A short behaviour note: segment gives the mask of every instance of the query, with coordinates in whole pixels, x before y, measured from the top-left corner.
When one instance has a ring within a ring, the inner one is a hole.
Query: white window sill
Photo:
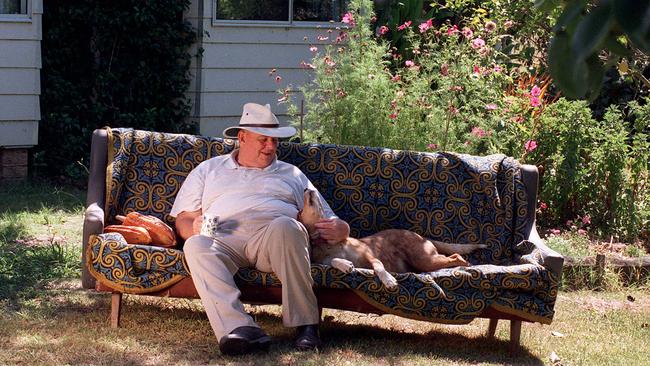
[[[32,20],[31,16],[23,14],[0,14],[0,22],[4,22],[23,23],[30,23],[33,21]]]
[[[318,29],[316,28],[334,29],[338,27],[343,28],[348,26],[347,24],[339,22],[318,22],[298,21],[294,22],[278,21],[264,21],[252,20],[248,21],[242,20],[230,20],[212,19],[212,26],[227,27],[249,27],[270,28],[268,27],[277,28],[301,28]]]

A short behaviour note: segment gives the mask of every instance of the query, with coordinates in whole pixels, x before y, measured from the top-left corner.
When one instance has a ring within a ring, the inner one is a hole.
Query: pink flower
[[[436,150],[438,147],[438,145],[433,143],[430,144],[428,144],[427,147],[429,150]]]
[[[534,140],[529,140],[525,142],[524,146],[527,152],[530,152],[534,150],[538,147],[537,142]]]
[[[402,30],[406,29],[406,28],[411,26],[412,22],[413,21],[406,21],[406,22],[399,26],[398,25],[398,30],[402,31]]]
[[[579,235],[586,235],[587,231],[583,229],[578,229],[578,231],[577,231]]]
[[[355,21],[352,13],[349,12],[345,14],[344,15],[341,21],[342,22],[348,24],[351,26],[355,26]]]
[[[486,31],[489,33],[490,33],[496,30],[496,23],[495,23],[492,21],[487,21],[484,26]]]
[[[582,219],[582,223],[585,225],[587,225],[591,224],[590,217],[589,215],[585,215]]]
[[[405,64],[407,67],[411,67],[415,66],[415,63],[411,60],[407,60],[406,59]]]
[[[311,46],[309,49],[310,51],[315,53],[316,52],[318,51],[318,47],[314,46]]]
[[[380,35],[384,35],[389,32],[389,28],[386,26],[384,25],[379,28],[379,33]]]
[[[537,97],[530,97],[530,103],[532,107],[537,107],[541,106],[541,102],[539,98]]]
[[[316,68],[316,66],[310,63],[306,63],[304,60],[300,62],[300,67],[306,69],[311,69],[315,70]]]
[[[466,27],[463,27],[461,33],[467,38],[471,38],[473,36],[473,32],[470,28]]]
[[[277,99],[279,100],[276,101],[280,102],[284,102],[288,100],[289,99],[289,95],[290,89],[285,89],[283,93],[283,96]]]
[[[392,77],[391,76],[391,81],[396,82],[397,82],[401,80],[401,76],[400,75],[396,75]]]
[[[432,27],[432,19],[430,19],[425,22],[426,23],[422,23],[419,25],[419,29],[420,33],[424,33],[425,32]]]
[[[541,89],[536,85],[531,89],[530,94],[530,96],[535,97],[539,97],[541,94]]]
[[[499,73],[504,70],[498,65],[495,65],[493,69],[493,70],[495,73]]]
[[[514,22],[511,20],[506,20],[508,21],[504,22],[504,29],[506,30],[510,28],[514,25]]]
[[[396,119],[398,115],[398,113],[397,112],[393,112],[393,113],[389,115],[389,118],[394,119]]]
[[[495,110],[499,107],[497,105],[493,103],[490,103],[485,106],[485,108],[489,111]]]
[[[571,220],[567,220],[566,225],[567,227],[568,225],[568,227],[573,225],[573,221]]]
[[[558,235],[561,233],[561,230],[560,230],[556,228],[550,230],[551,234]]]
[[[473,127],[471,134],[478,138],[481,138],[486,136],[487,134],[482,128],[478,127]]]
[[[540,205],[539,206],[540,210],[545,210],[549,207],[547,205],[544,201],[540,201]]]
[[[485,42],[484,40],[480,38],[477,38],[471,41],[471,47],[475,49],[479,49],[485,46]]]
[[[340,35],[336,37],[335,41],[336,43],[340,43],[346,40],[348,36],[347,32],[343,32],[343,31],[338,34]]]
[[[278,75],[278,76],[275,77],[275,81],[276,83],[280,83],[282,81],[282,77]]]
[[[449,72],[448,66],[446,63],[442,65],[441,64],[440,71],[443,76],[448,76]]]
[[[457,25],[453,25],[452,27],[447,29],[447,35],[449,36],[454,35],[460,32]]]

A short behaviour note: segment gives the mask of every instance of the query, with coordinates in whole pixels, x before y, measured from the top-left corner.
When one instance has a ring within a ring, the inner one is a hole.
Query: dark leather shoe
[[[271,343],[271,339],[261,328],[250,326],[243,326],[235,329],[227,335],[221,338],[219,342],[219,348],[222,354],[227,355],[239,355],[251,353],[257,351],[267,351]]]
[[[321,342],[319,334],[319,327],[317,323],[312,325],[297,326],[297,335],[295,341],[295,347],[299,350],[304,351],[317,350],[321,346]]]

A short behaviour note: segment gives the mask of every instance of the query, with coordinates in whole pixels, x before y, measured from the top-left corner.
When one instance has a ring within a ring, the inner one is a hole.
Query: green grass
[[[81,227],[83,212],[83,192],[72,189],[61,189],[44,182],[33,182],[22,184],[3,184],[0,189],[0,301],[16,307],[18,298],[30,298],[39,294],[38,289],[49,281],[62,278],[78,277],[80,272]]]
[[[19,186],[0,186],[0,309],[0,364],[49,365],[53,364],[146,365],[150,364],[291,365],[549,365],[551,352],[557,354],[564,365],[648,365],[646,348],[650,341],[650,289],[646,287],[628,288],[617,286],[604,291],[561,291],[558,297],[554,322],[550,325],[524,324],[521,337],[522,349],[516,356],[508,353],[508,321],[500,321],[495,340],[486,340],[487,320],[479,319],[463,326],[445,325],[406,319],[388,315],[379,316],[326,309],[321,331],[325,343],[320,353],[298,353],[290,346],[294,331],[283,327],[278,306],[246,306],[260,324],[275,340],[269,353],[238,357],[223,357],[218,350],[218,345],[199,301],[125,295],[121,329],[109,328],[110,294],[81,289],[79,278],[83,192],[66,188],[58,189],[47,184],[31,183]]]

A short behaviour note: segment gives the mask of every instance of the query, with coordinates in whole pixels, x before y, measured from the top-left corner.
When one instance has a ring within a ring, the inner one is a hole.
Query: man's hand
[[[179,213],[176,219],[176,230],[181,237],[185,240],[192,236],[200,233],[201,226],[202,222],[202,212],[199,208],[199,210],[190,212],[186,211]]]
[[[316,228],[318,233],[318,237],[322,238],[331,244],[335,244],[346,240],[349,235],[350,231],[349,225],[344,221],[335,217],[334,219],[321,219],[314,224]]]

